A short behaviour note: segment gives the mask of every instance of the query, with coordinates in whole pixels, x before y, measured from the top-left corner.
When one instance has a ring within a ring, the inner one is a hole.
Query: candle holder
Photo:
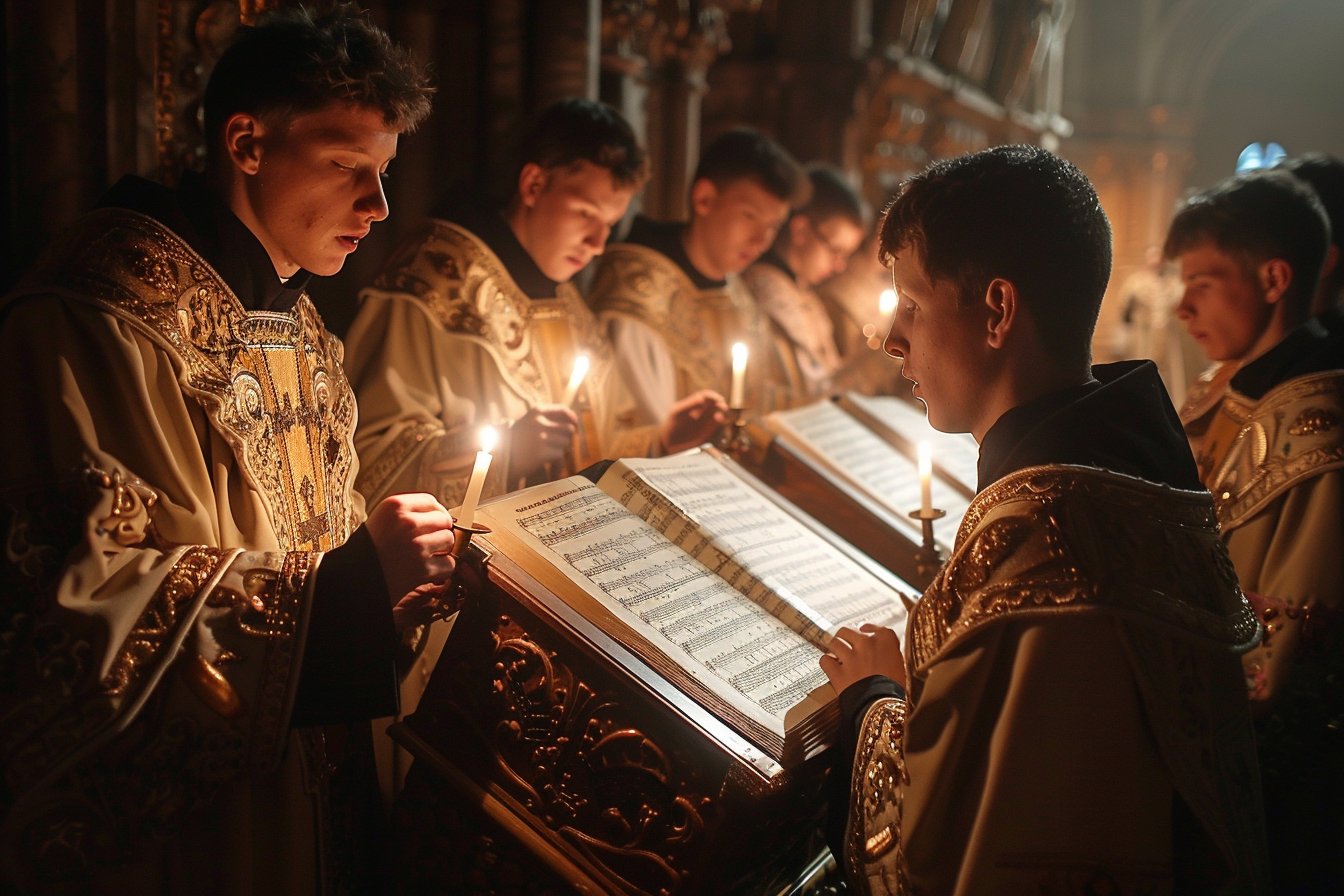
[[[431,603],[431,618],[435,620],[447,619],[461,610],[467,599],[466,586],[458,580],[458,571],[475,534],[489,534],[492,530],[485,526],[466,527],[454,522],[452,526],[455,539],[450,555],[459,561],[454,570],[454,575],[444,596],[433,599]]]
[[[750,449],[751,444],[746,432],[746,407],[728,407],[727,416],[714,443],[715,447],[737,460]]]
[[[916,573],[927,581],[931,580],[946,559],[934,540],[933,522],[946,516],[946,510],[933,508],[912,511],[908,515],[913,519],[920,520],[922,527],[922,545],[915,555]]]

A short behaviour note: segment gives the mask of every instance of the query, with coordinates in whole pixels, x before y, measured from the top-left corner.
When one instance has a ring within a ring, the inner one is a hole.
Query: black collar
[[[506,220],[503,209],[469,192],[455,192],[434,212],[434,217],[456,224],[468,230],[481,240],[499,259],[514,282],[531,299],[554,298],[557,294],[559,284],[545,275],[519,241]]]
[[[1232,389],[1254,400],[1258,400],[1276,386],[1296,377],[1344,366],[1341,356],[1341,336],[1331,337],[1318,318],[1313,318],[1296,328],[1270,349],[1238,370],[1229,383]]]
[[[1093,367],[1093,381],[1051,393],[1005,412],[982,438],[978,468],[979,490],[1018,470],[1037,465],[1068,464],[1095,467],[1185,489],[1202,489],[1194,461],[1174,409],[1152,361],[1127,361]]]
[[[181,237],[210,264],[248,310],[290,311],[309,284],[312,275],[302,269],[287,281],[281,281],[267,252],[258,239],[229,208],[199,174],[187,172],[176,190],[133,176],[122,177],[100,200],[99,206],[125,208],[153,217]]]
[[[654,249],[669,258],[683,271],[699,290],[724,289],[727,280],[711,278],[701,273],[691,261],[686,251],[683,238],[687,225],[681,222],[659,222],[641,215],[635,218],[626,242]]]

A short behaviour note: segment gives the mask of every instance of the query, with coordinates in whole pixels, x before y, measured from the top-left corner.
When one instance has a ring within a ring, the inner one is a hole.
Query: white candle
[[[476,509],[492,458],[491,452],[495,449],[498,437],[496,431],[491,427],[482,427],[480,434],[481,450],[477,453],[474,466],[460,510],[457,524],[464,528],[472,528]]]
[[[921,503],[921,515],[928,516],[932,511],[931,491],[932,473],[931,450],[930,444],[925,441],[919,441],[917,445],[918,471],[920,481]]]
[[[572,372],[561,403],[567,406],[572,404],[583,381],[590,368],[590,358],[585,354],[580,354],[575,359]]]
[[[748,349],[745,343],[737,342],[732,345],[732,376],[729,407],[738,408],[744,407],[745,372],[748,356]]]
[[[887,319],[894,310],[897,304],[897,296],[893,289],[888,288],[882,291],[879,300],[879,314],[882,319]]]

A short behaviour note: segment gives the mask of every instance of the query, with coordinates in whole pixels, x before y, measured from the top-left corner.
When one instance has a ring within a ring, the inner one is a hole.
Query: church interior
[[[871,230],[828,285],[859,309],[849,341],[857,346],[871,387],[749,420],[734,380],[726,421],[700,459],[674,470],[635,462],[589,468],[579,447],[528,481],[527,501],[501,502],[507,454],[495,453],[495,479],[485,479],[493,445],[453,444],[457,491],[433,492],[452,508],[474,457],[468,502],[483,516],[455,527],[454,562],[481,577],[436,610],[438,636],[420,635],[399,715],[375,724],[372,754],[389,820],[381,831],[389,893],[853,893],[857,865],[837,859],[825,807],[838,801],[817,732],[835,724],[835,705],[801,687],[775,715],[705,680],[676,650],[648,646],[646,630],[596,598],[587,580],[549,565],[582,525],[543,531],[536,509],[573,496],[560,487],[587,466],[593,486],[645,518],[671,519],[676,496],[735,507],[736,525],[806,542],[793,558],[891,597],[885,610],[846,608],[844,617],[904,624],[924,589],[960,601],[943,563],[979,522],[976,441],[932,429],[882,346],[896,300]],[[468,186],[502,202],[515,190],[517,145],[537,113],[568,97],[603,102],[625,118],[647,156],[648,177],[612,229],[608,246],[622,242],[637,214],[661,222],[687,219],[702,148],[739,127],[755,128],[802,163],[831,165],[877,217],[905,180],[933,163],[1015,143],[1040,147],[1071,163],[1090,180],[1110,222],[1112,262],[1090,349],[1094,363],[1151,357],[1174,408],[1184,405],[1209,362],[1177,318],[1183,284],[1161,249],[1181,200],[1234,174],[1309,152],[1344,158],[1344,1],[1311,0],[359,0],[369,19],[428,66],[435,91],[429,118],[401,139],[384,185],[389,211],[334,275],[315,277],[306,289],[331,334],[360,341],[360,298],[399,246],[456,191]],[[127,173],[173,187],[207,162],[202,97],[213,67],[239,30],[294,0],[5,0],[0,205],[7,211],[0,294],[10,291],[39,255]],[[1201,570],[1215,552],[1189,534],[1213,519],[1192,509],[1162,540],[1163,560]],[[562,401],[583,431],[603,410],[574,400],[583,375],[596,390],[605,360],[584,356]],[[348,457],[309,432],[334,496]],[[1315,404],[1295,420],[1297,438],[1315,438],[1340,422]],[[446,398],[439,420],[399,434],[399,445],[442,437],[456,412]],[[650,578],[660,573],[633,520],[619,537]],[[359,458],[360,475],[404,475],[413,461]],[[1018,530],[1004,524],[976,557],[1015,549]],[[740,659],[732,681],[754,681],[777,660]],[[280,526],[277,550],[327,551],[341,539],[289,542]],[[302,419],[303,409],[243,406],[242,416]],[[1278,618],[1243,584],[1259,623],[1274,633]],[[572,280],[582,294],[601,279],[597,257]],[[1344,449],[1333,447],[1311,461],[1339,476]],[[520,361],[508,376],[555,380],[570,368],[533,373]],[[870,853],[884,854],[900,824],[865,841]],[[803,612],[799,630],[826,629],[834,618]],[[319,370],[321,413],[339,406]],[[1094,892],[1073,879],[1048,892]],[[0,807],[18,790],[7,769]],[[809,678],[822,680],[809,642]]]

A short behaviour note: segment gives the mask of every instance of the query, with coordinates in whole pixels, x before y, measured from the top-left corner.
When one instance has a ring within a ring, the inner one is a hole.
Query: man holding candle
[[[757,360],[769,368],[768,378],[775,386],[772,404],[777,408],[806,403],[858,383],[858,366],[846,377],[828,311],[814,290],[818,283],[844,270],[866,234],[871,213],[841,172],[831,166],[813,165],[806,170],[811,189],[810,199],[789,218],[770,249],[741,276],[767,322],[769,354]]]
[[[981,445],[979,493],[967,512],[952,555],[912,612],[905,636],[874,626],[841,630],[822,666],[840,697],[842,721],[833,843],[852,885],[862,893],[1141,892],[1260,893],[1267,891],[1263,823],[1248,709],[1238,658],[1260,635],[1219,539],[1211,497],[1204,491],[1165,390],[1151,361],[1090,366],[1090,341],[1110,267],[1110,228],[1094,190],[1079,170],[1038,147],[1000,147],[936,164],[904,184],[882,222],[882,252],[892,268],[899,301],[886,343],[938,430],[972,433]]]
[[[40,260],[0,306],[3,420],[11,421],[0,466],[0,520],[7,549],[0,571],[0,889],[6,892],[309,893],[377,888],[367,857],[379,808],[360,800],[370,718],[396,711],[397,632],[423,620],[453,569],[449,513],[428,495],[398,496],[365,511],[354,489],[353,397],[341,371],[341,349],[305,293],[310,275],[334,275],[387,208],[381,184],[400,137],[428,114],[430,89],[420,68],[359,12],[340,5],[330,12],[280,11],[243,30],[217,63],[205,92],[206,170],[172,189],[128,176]]]
[[[628,124],[611,108],[589,100],[569,99],[543,110],[522,141],[514,192],[503,208],[469,197],[455,196],[397,250],[373,285],[361,293],[361,308],[347,337],[347,372],[358,396],[361,415],[355,444],[362,461],[360,487],[369,497],[410,489],[430,491],[450,506],[461,500],[475,451],[475,435],[482,422],[503,427],[484,494],[498,494],[530,481],[557,478],[603,457],[639,456],[696,445],[711,436],[721,417],[722,401],[716,394],[695,394],[658,417],[659,425],[640,426],[618,412],[628,404],[608,343],[570,279],[605,249],[607,237],[646,178],[646,159]]]
[[[626,242],[613,245],[600,261],[588,301],[605,321],[616,351],[619,368],[634,401],[625,412],[646,423],[663,418],[679,399],[705,389],[721,390],[731,377],[731,344],[743,341],[757,362],[751,364],[743,402],[757,410],[770,405],[762,326],[751,294],[737,276],[770,246],[792,207],[806,200],[808,185],[802,169],[783,148],[758,131],[742,128],[725,132],[704,148],[690,190],[691,217],[688,222],[657,222],[637,217]]]

